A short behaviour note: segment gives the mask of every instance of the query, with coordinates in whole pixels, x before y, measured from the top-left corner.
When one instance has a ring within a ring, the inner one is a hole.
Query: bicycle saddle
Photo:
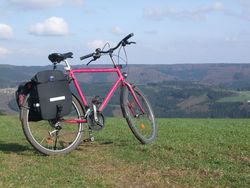
[[[63,54],[59,53],[53,53],[48,56],[48,59],[53,63],[57,62],[58,63],[59,63],[64,60],[68,58],[73,58],[73,53],[71,52],[67,52],[69,53],[61,53]]]

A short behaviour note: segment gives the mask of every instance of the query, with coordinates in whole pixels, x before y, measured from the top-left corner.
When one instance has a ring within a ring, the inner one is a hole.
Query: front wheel
[[[57,120],[43,120],[37,121],[31,120],[30,115],[34,115],[34,111],[32,111],[32,101],[28,94],[25,100],[21,110],[21,119],[23,131],[27,139],[32,146],[38,151],[46,155],[62,154],[67,153],[71,151],[77,147],[80,143],[83,132],[83,127],[82,123],[72,123],[66,120],[72,120],[81,119],[84,115],[83,110],[79,102],[76,97],[72,96],[72,105],[70,114]]]
[[[123,115],[126,119],[129,126],[132,132],[135,136],[142,144],[146,144],[150,143],[155,140],[156,136],[157,128],[153,111],[147,99],[141,90],[140,90],[136,87],[131,87],[131,91],[128,87],[124,86],[121,90],[121,95],[120,99],[121,107]],[[141,107],[140,107],[136,101],[136,97],[137,98]],[[134,90],[135,96],[132,93],[132,89]]]

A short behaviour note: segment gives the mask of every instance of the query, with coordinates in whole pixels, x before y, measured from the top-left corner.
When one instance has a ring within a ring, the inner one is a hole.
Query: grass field
[[[245,103],[249,101],[250,101],[250,91],[237,91],[239,92],[235,92],[235,96],[225,97],[218,100],[218,102],[245,102]]]
[[[147,145],[141,145],[133,136],[123,119],[107,119],[106,127],[101,131],[94,134],[96,141],[93,143],[84,143],[76,150],[66,155],[48,157],[40,155],[30,146],[24,137],[17,117],[9,116],[0,116],[0,187],[238,187],[250,187],[250,120],[242,119],[158,119],[158,135],[157,139],[153,144]]]

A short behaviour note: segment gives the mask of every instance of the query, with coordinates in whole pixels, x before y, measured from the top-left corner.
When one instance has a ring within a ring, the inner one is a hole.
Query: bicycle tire
[[[64,154],[69,152],[75,149],[81,142],[83,131],[83,127],[82,123],[73,124],[62,122],[60,122],[61,128],[62,129],[57,132],[52,137],[49,133],[49,129],[55,129],[48,120],[43,120],[35,122],[29,121],[29,107],[33,104],[29,104],[29,95],[25,98],[24,104],[21,110],[21,116],[22,128],[25,136],[27,140],[33,147],[35,149],[39,152],[45,155],[49,155]],[[72,111],[67,117],[73,119],[72,116],[76,116],[76,118],[80,118],[84,116],[84,112],[80,103],[76,97],[72,95]],[[49,144],[53,141],[57,143]],[[68,118],[66,117],[62,117],[63,119]],[[51,146],[54,144],[53,148]],[[65,140],[61,140],[64,138]]]
[[[121,90],[120,100],[122,112],[124,117],[126,120],[132,132],[139,141],[143,144],[148,144],[152,142],[156,139],[157,127],[154,114],[149,102],[146,97],[140,89],[134,86],[133,88],[136,95],[145,112],[145,113],[142,112],[134,100],[130,91],[125,85]],[[134,102],[134,106],[131,107],[131,106]]]

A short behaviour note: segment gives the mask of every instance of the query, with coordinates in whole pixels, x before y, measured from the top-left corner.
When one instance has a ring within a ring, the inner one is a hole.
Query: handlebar
[[[131,33],[128,35],[123,39],[122,40],[122,41],[126,41],[130,38],[134,36],[134,33]]]
[[[122,45],[124,48],[126,45],[135,44],[135,42],[130,42],[127,40],[134,36],[134,35],[135,34],[131,33],[128,35],[119,42],[114,48],[110,48],[109,50],[104,51],[103,52],[100,48],[96,49],[94,53],[92,53],[85,55],[81,57],[80,56],[80,60],[83,60],[88,58],[93,57],[93,58],[87,65],[91,62],[96,60],[96,59],[100,58],[102,54],[108,54],[106,53],[112,54],[116,49]]]
[[[83,60],[91,57],[96,53],[93,53],[80,57],[80,60]]]

